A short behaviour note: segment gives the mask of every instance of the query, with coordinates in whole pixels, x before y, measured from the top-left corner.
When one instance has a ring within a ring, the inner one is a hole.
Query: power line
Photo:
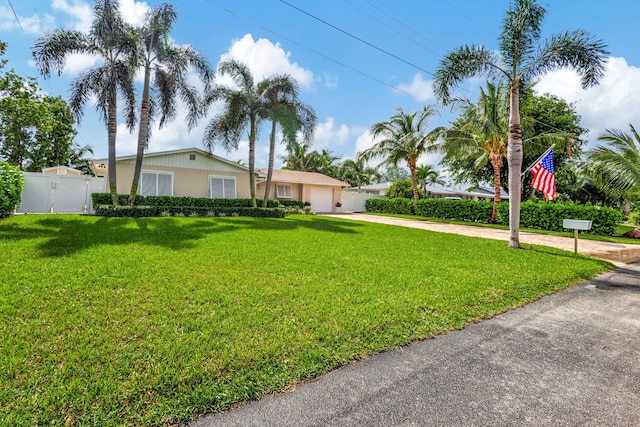
[[[367,41],[322,19],[300,8],[291,4],[284,0],[278,0],[282,3],[330,27],[368,46],[385,54],[410,66],[416,69],[432,76],[435,74],[394,54]]]
[[[25,40],[29,43],[25,32],[23,28],[19,18],[11,2],[11,0],[7,0],[10,7],[16,20]]]

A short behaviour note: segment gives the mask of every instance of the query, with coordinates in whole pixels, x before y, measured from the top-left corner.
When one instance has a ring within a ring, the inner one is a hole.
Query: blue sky
[[[177,0],[172,2],[178,11],[178,19],[171,35],[175,43],[191,45],[208,58],[214,68],[220,60],[235,58],[249,65],[257,79],[278,73],[288,73],[297,79],[301,87],[301,99],[315,109],[318,119],[314,149],[328,149],[338,156],[349,158],[374,143],[368,131],[373,123],[387,120],[398,106],[409,112],[419,110],[425,103],[435,103],[431,89],[431,78],[441,58],[449,51],[463,44],[481,44],[496,50],[504,11],[509,7],[510,0],[325,0],[321,1],[279,0]],[[611,54],[603,84],[586,91],[582,90],[574,73],[567,71],[553,72],[538,83],[538,90],[555,94],[575,103],[584,127],[589,128],[591,145],[605,128],[627,129],[630,122],[640,126],[637,110],[640,105],[640,32],[637,28],[637,18],[640,14],[640,0],[617,0],[610,2],[587,0],[540,0],[548,13],[542,32],[545,38],[562,31],[581,28],[604,40]],[[70,80],[94,60],[80,57],[71,58],[63,75],[43,80],[31,63],[31,47],[36,38],[53,28],[86,29],[92,19],[92,0],[0,0],[0,40],[10,43],[7,53],[8,66],[23,75],[38,77],[43,91],[66,98]],[[154,130],[149,152],[197,146],[201,147],[203,128],[217,110],[213,105],[208,117],[188,134],[183,112],[171,123],[160,131]],[[92,105],[88,105],[76,139],[79,145],[91,145],[97,157],[106,157],[106,128],[99,120]],[[160,3],[154,0],[142,1],[120,0],[123,15],[130,23],[139,23],[148,9]],[[118,155],[133,154],[136,138],[120,125],[118,136]],[[257,149],[257,166],[266,166],[268,129],[260,132]],[[214,152],[231,160],[248,159],[247,144],[244,140],[237,151],[228,153],[218,147]],[[474,99],[483,80],[473,80],[462,85],[457,93]],[[447,125],[454,117],[448,107],[442,107],[440,116],[433,119],[432,126]],[[369,43],[365,44],[295,9],[296,7]],[[437,155],[423,158],[422,163],[437,164]]]

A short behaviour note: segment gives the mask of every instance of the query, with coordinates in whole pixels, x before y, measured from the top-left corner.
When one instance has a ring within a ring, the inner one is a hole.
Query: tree
[[[140,44],[139,49],[141,66],[144,72],[136,158],[129,200],[129,204],[133,205],[137,194],[144,153],[149,141],[151,125],[154,111],[150,106],[158,104],[160,111],[159,127],[174,119],[177,112],[177,103],[180,98],[186,105],[188,113],[187,118],[189,130],[193,128],[201,114],[201,101],[195,87],[188,82],[188,73],[191,68],[196,69],[207,87],[214,73],[207,60],[191,47],[173,44],[169,40],[172,27],[178,15],[171,4],[162,3],[148,12],[144,25],[138,29]],[[151,103],[151,90],[152,86],[158,99],[157,103]]]
[[[374,138],[383,138],[373,146],[362,153],[362,157],[367,161],[373,158],[384,158],[382,165],[396,166],[401,162],[406,162],[409,169],[413,186],[414,200],[418,200],[419,192],[416,174],[417,161],[424,154],[435,150],[435,143],[442,132],[442,128],[437,128],[426,134],[425,129],[428,123],[428,119],[438,113],[434,105],[427,105],[420,111],[408,114],[399,107],[389,121],[376,123],[372,126],[371,131]]]
[[[422,165],[417,167],[416,172],[416,176],[419,184],[422,188],[423,191],[426,195],[426,186],[431,185],[445,185],[445,181],[440,177],[440,171],[436,170],[432,165]]]
[[[400,179],[392,182],[387,189],[385,194],[385,198],[390,199],[395,198],[399,198],[414,199],[414,195],[413,186],[411,179]],[[419,197],[423,197],[423,193],[419,193]]]
[[[202,141],[210,152],[216,143],[220,142],[227,151],[237,148],[243,132],[248,126],[249,152],[249,180],[252,203],[253,207],[257,207],[256,196],[255,163],[255,146],[261,123],[270,117],[271,112],[268,94],[278,91],[277,85],[283,83],[277,78],[266,78],[256,84],[253,75],[247,66],[235,60],[220,63],[218,69],[221,75],[230,76],[238,88],[233,88],[217,85],[207,91],[204,101],[205,108],[215,101],[224,101],[224,106],[222,112],[209,121]]]
[[[47,167],[69,164],[74,150],[73,138],[76,133],[72,114],[67,104],[62,98],[43,95],[33,78],[23,78],[11,70],[0,77],[0,159],[25,171],[39,171]]]
[[[602,183],[601,187],[606,193],[624,196],[627,200],[631,197],[636,198],[640,196],[640,136],[632,124],[629,124],[631,135],[617,129],[607,129],[598,139],[606,143],[606,146],[600,145],[587,153],[587,157],[591,174]],[[628,237],[640,238],[640,226],[624,235]]]
[[[266,95],[271,123],[271,127],[267,177],[263,202],[263,208],[267,207],[271,186],[275,153],[275,143],[277,127],[279,123],[285,140],[289,144],[296,142],[297,132],[302,131],[303,143],[308,144],[313,138],[316,121],[316,115],[312,108],[304,104],[298,100],[298,84],[291,76],[284,75],[273,78],[274,84]]]
[[[94,19],[88,33],[61,29],[46,34],[35,41],[33,55],[36,67],[45,78],[49,77],[53,68],[60,75],[64,71],[66,57],[73,54],[88,54],[100,58],[100,62],[95,68],[86,70],[74,79],[71,85],[70,107],[78,122],[82,119],[84,106],[93,95],[96,100],[96,107],[107,127],[108,151],[108,166],[109,186],[113,204],[118,204],[116,170],[117,102],[120,95],[124,101],[124,111],[126,124],[132,132],[136,122],[136,103],[133,76],[138,57],[136,31],[124,22],[120,14],[118,0],[96,0],[93,11]]]
[[[508,117],[504,94],[506,87],[488,81],[485,89],[481,87],[479,97],[475,104],[467,100],[459,100],[458,102],[461,106],[460,118],[455,122],[453,127],[445,133],[444,142],[441,147],[445,154],[442,163],[446,165],[453,159],[467,158],[474,159],[474,168],[481,168],[490,163],[493,170],[494,200],[491,222],[495,222],[497,213],[497,207],[501,199],[501,179],[500,172],[507,154],[506,142],[507,138],[506,132]]]
[[[348,159],[341,162],[338,166],[338,179],[349,183],[353,187],[357,187],[359,193],[362,185],[366,185],[371,183],[371,179],[377,171],[377,168],[369,166],[359,153],[357,153],[354,160]]]
[[[288,170],[305,171],[310,172],[314,170],[315,160],[318,155],[317,151],[309,151],[310,144],[294,142],[287,145],[287,155],[279,157],[283,163],[283,169]]]
[[[572,68],[580,74],[583,89],[597,84],[604,73],[607,51],[604,43],[582,30],[569,31],[553,36],[543,44],[539,44],[541,37],[541,25],[547,11],[534,0],[514,0],[503,21],[498,52],[482,46],[471,45],[463,46],[447,54],[441,61],[435,73],[434,82],[434,91],[437,98],[445,105],[451,101],[451,89],[469,77],[486,75],[504,78],[508,84],[510,97],[509,131],[508,135],[507,156],[509,168],[509,184],[510,206],[509,211],[510,237],[509,248],[520,248],[519,239],[521,176],[523,154],[522,133],[520,115],[520,93],[527,85],[548,72],[567,67]]]

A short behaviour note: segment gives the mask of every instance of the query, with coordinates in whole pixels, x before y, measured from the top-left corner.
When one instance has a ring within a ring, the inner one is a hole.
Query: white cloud
[[[239,40],[234,41],[228,52],[221,55],[220,62],[235,59],[246,64],[250,69],[256,81],[278,74],[287,74],[294,78],[302,88],[310,88],[314,79],[313,73],[309,70],[303,68],[296,63],[290,61],[291,52],[285,52],[282,48],[279,43],[273,44],[269,39],[262,39],[254,40],[251,34],[247,34]]]
[[[46,14],[42,16],[35,14],[28,17],[22,16],[18,16],[18,21],[10,9],[2,6],[0,9],[0,31],[14,31],[22,29],[27,34],[34,34],[38,35],[48,28],[53,27],[54,23],[54,18],[50,15]]]
[[[328,117],[325,122],[317,124],[315,130],[315,136],[313,144],[313,149],[317,150],[328,149],[333,151],[347,142],[351,134],[351,132],[348,126],[344,124],[337,126],[333,117]]]
[[[91,6],[86,2],[79,0],[52,0],[52,8],[56,11],[62,12],[70,16],[74,22],[72,28],[75,30],[85,32],[89,31],[93,18],[93,11]]]
[[[137,2],[133,0],[120,0],[120,11],[125,22],[137,26],[142,24],[147,13],[151,9],[146,2]]]
[[[324,77],[325,85],[328,89],[334,89],[338,87],[338,76],[335,74],[330,74],[326,72],[323,73]]]
[[[353,154],[360,153],[370,148],[377,142],[369,130],[367,129],[362,132],[356,139],[356,153]]]
[[[562,70],[551,73],[542,78],[534,88],[539,94],[548,93],[558,96],[571,103],[575,103],[576,110],[582,117],[581,125],[590,130],[588,137],[593,142],[607,128],[628,129],[629,123],[638,122],[637,107],[640,103],[640,68],[628,65],[624,58],[611,57],[607,64],[605,73],[603,78],[598,86],[585,90],[581,89],[579,76],[575,72],[568,70]]]
[[[401,92],[409,94],[416,100],[420,102],[425,102],[429,100],[435,100],[432,85],[432,80],[425,80],[421,73],[417,73],[410,84],[402,84],[398,85],[396,89]]]

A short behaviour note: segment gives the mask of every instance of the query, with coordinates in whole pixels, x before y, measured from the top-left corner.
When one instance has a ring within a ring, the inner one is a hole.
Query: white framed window
[[[173,172],[159,171],[142,171],[139,184],[139,194],[145,196],[173,196]]]
[[[289,185],[277,185],[277,198],[286,199],[291,199],[292,197],[292,193],[291,186]]]
[[[236,187],[236,177],[224,176],[209,176],[209,194],[210,198],[237,198]]]

